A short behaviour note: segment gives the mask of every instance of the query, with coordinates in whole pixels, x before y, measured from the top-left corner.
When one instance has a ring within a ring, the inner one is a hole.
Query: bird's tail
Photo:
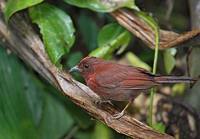
[[[178,76],[158,76],[154,77],[156,83],[162,84],[169,83],[189,83],[194,84],[197,80],[198,79],[194,79],[190,77]]]

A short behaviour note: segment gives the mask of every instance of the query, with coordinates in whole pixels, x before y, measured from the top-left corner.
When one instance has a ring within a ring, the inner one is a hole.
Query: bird
[[[161,84],[176,83],[194,83],[196,80],[190,77],[178,76],[169,76],[155,75],[148,71],[142,68],[132,66],[128,65],[119,64],[114,62],[91,56],[84,57],[76,66],[72,67],[69,71],[69,73],[74,72],[79,72],[84,79],[88,87],[92,90],[100,97],[102,102],[113,101],[128,101],[127,105],[126,105],[122,111],[114,115],[113,114],[113,118],[118,119],[122,117],[124,115],[125,111],[139,94],[141,94],[141,92],[147,92],[150,88],[161,85]]]

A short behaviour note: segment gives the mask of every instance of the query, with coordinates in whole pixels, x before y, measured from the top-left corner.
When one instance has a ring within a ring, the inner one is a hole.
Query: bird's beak
[[[76,72],[80,72],[80,68],[79,70],[78,66],[76,66],[72,67],[69,71],[69,73]]]

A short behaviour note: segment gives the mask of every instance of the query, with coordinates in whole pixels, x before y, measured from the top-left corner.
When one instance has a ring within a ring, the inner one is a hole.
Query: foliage
[[[80,0],[64,0],[65,2],[70,4],[73,5],[83,8],[87,8],[95,11],[102,12],[110,12],[122,7],[127,7],[133,9],[138,10],[138,8],[135,4],[134,0],[121,0],[123,1],[117,0],[108,1],[94,0],[88,0],[84,1]]]
[[[45,139],[52,138],[58,138],[62,136],[67,132],[68,132],[73,125],[74,121],[64,106],[56,98],[51,95],[52,91],[47,91],[43,85],[30,71],[28,72],[15,56],[11,55],[7,55],[5,50],[2,48],[0,48],[0,71],[1,75],[0,82],[0,136],[1,139],[8,139],[12,138],[17,139],[25,139],[27,138],[32,139],[41,138]]]
[[[8,0],[8,1],[7,3],[4,11],[6,20],[7,22],[9,18],[15,13],[19,11],[27,8],[40,3],[44,0],[20,0],[16,1],[12,0]]]
[[[75,38],[74,34],[75,30],[72,22],[71,19],[66,13],[52,5],[46,3],[42,3],[29,9],[29,14],[31,18],[34,23],[37,23],[40,28],[40,31],[42,35],[44,44],[46,48],[48,54],[51,60],[54,64],[57,64],[63,55],[69,52],[71,46],[73,45]]]
[[[98,35],[98,48],[90,53],[90,56],[100,57],[105,58],[109,58],[113,53],[116,50],[120,47],[126,46],[125,47],[129,44],[129,43],[131,39],[131,36],[129,32],[116,23],[111,23],[103,27],[100,31]]]

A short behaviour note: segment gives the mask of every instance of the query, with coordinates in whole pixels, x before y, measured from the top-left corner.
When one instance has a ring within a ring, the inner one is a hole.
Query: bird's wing
[[[150,88],[156,84],[153,80],[153,75],[149,72],[145,70],[144,69],[127,66],[117,65],[110,65],[110,67],[106,67],[106,69],[101,71],[101,72],[96,75],[96,80],[99,85],[103,87],[112,89],[116,88],[125,89],[136,89],[141,90]]]

